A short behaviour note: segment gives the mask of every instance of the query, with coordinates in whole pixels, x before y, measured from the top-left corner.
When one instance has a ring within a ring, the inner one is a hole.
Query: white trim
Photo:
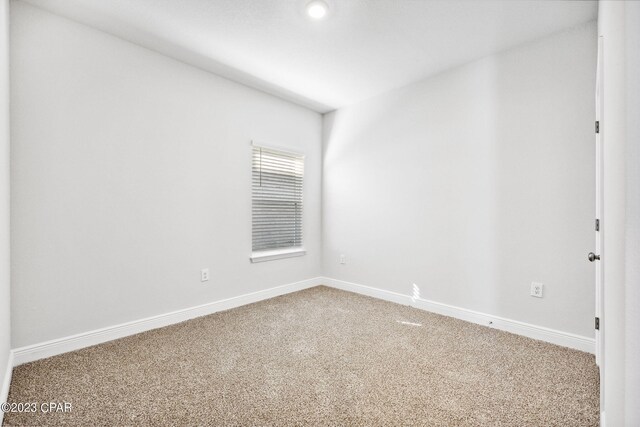
[[[0,388],[0,403],[7,402],[11,381],[13,368],[14,364],[14,356],[12,351],[10,351],[8,356],[7,365],[5,369],[5,373],[2,384]],[[0,425],[3,425],[3,420],[4,412],[0,411]]]
[[[595,350],[595,339],[522,322],[467,309],[394,292],[330,278],[322,278],[322,283],[328,286],[365,295],[376,298],[414,307],[420,309],[490,327],[504,331],[554,344],[579,350],[593,354]]]
[[[324,285],[381,299],[468,321],[551,343],[592,353],[596,350],[594,339],[521,322],[466,309],[354,283],[323,277],[309,279],[184,309],[121,324],[18,348],[13,350],[2,387],[1,399],[9,389],[11,367],[87,347],[214,313],[320,285]]]
[[[600,415],[600,427],[606,427],[605,416],[605,411],[602,411]]]
[[[286,258],[301,256],[305,255],[307,251],[303,248],[298,247],[292,248],[273,250],[261,251],[253,252],[250,258],[251,262],[254,263],[267,261]]]
[[[171,312],[78,334],[18,348],[13,350],[13,362],[14,366],[76,350],[154,329],[170,325],[217,312],[268,299],[285,294],[316,286],[322,283],[320,278],[313,278],[251,293]]]

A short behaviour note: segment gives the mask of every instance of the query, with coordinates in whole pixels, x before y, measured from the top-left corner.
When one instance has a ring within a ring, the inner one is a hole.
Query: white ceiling
[[[223,76],[277,95],[322,112],[344,106],[419,80],[454,66],[596,19],[597,1],[488,1],[364,0],[326,0],[330,7],[330,16],[323,21],[310,21],[303,12],[308,0],[25,0],[30,3]]]

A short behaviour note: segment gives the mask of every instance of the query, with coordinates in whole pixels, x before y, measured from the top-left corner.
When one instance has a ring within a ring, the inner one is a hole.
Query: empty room
[[[640,1],[447,0],[0,0],[0,426],[590,426],[640,427],[640,43]]]

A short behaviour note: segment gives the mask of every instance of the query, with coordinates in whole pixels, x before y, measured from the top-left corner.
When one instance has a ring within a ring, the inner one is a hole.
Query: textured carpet
[[[592,355],[407,307],[325,287],[318,287],[16,367],[14,371],[8,402],[68,402],[73,405],[70,413],[6,413],[4,425],[76,425],[80,426],[171,425],[232,426],[236,425],[453,426],[597,426],[599,413],[598,374]]]

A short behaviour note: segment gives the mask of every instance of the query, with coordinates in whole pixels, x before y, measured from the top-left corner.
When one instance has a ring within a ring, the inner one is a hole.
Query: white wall
[[[631,426],[640,425],[640,370],[640,204],[640,120],[640,71],[640,2],[627,2],[625,8],[626,89],[627,152],[626,157],[627,210],[626,217],[627,228],[626,232],[625,313],[625,375],[626,387],[625,391],[626,425]]]
[[[213,75],[106,34],[56,16],[17,1],[12,8],[12,219],[13,223],[12,290],[13,347],[18,347],[306,279],[320,275],[321,115]],[[253,138],[306,153],[304,229],[307,256],[250,265],[251,239],[251,142]],[[211,281],[200,283],[200,268],[211,269]]]
[[[640,368],[640,269],[640,132],[638,118],[640,111],[640,87],[637,77],[640,73],[640,5],[635,2],[600,2],[598,25],[604,46],[604,195],[604,293],[604,330],[605,334],[604,371],[604,409],[607,426],[637,426],[640,422]]]
[[[417,284],[422,298],[593,338],[594,296],[594,269],[585,257],[594,245],[594,163],[593,134],[596,54],[596,24],[592,23],[467,65],[328,115],[324,125],[323,210],[324,275],[408,295]],[[529,296],[531,281],[545,283],[543,300]],[[339,254],[346,254],[347,264],[339,265]]]
[[[9,109],[9,0],[0,0],[0,403],[3,402],[2,387],[4,383],[7,365],[9,360],[10,346],[10,227],[10,189],[9,180],[10,176],[9,163],[10,152]],[[2,418],[0,413],[0,423]]]

